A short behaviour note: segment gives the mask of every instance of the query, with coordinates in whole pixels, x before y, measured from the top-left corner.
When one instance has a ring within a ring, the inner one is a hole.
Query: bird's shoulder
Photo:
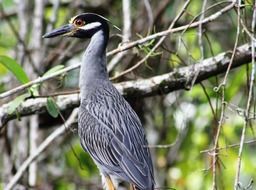
[[[96,84],[91,84],[92,89],[87,90],[89,91],[81,100],[81,106],[82,110],[87,110],[89,114],[90,114],[98,120],[114,130],[116,133],[118,129],[125,130],[130,128],[141,131],[142,127],[140,120],[135,112],[130,105],[118,91],[110,81],[99,80],[94,83]],[[127,131],[122,131],[123,134]],[[127,125],[129,126],[127,129]]]

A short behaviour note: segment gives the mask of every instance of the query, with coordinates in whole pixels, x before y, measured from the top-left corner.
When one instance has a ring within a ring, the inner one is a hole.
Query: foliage
[[[58,107],[53,98],[52,97],[48,97],[47,100],[47,107],[46,107],[48,112],[51,116],[55,118],[58,117],[59,114]]]
[[[210,151],[213,147],[217,129],[221,116],[221,106],[225,104],[224,120],[222,124],[218,141],[218,159],[216,165],[216,180],[218,189],[228,190],[234,188],[241,134],[246,119],[244,115],[247,103],[250,77],[252,67],[250,63],[228,72],[224,95],[216,89],[223,83],[224,75],[214,76],[197,85],[191,84],[191,89],[177,91],[164,95],[146,98],[142,100],[141,97],[128,99],[140,117],[146,130],[154,161],[156,172],[156,181],[162,187],[168,187],[180,190],[204,190],[213,188],[213,156],[214,152]],[[33,22],[33,12],[36,1],[30,5],[26,5],[23,1],[4,0],[2,4],[7,18],[0,10],[0,92],[4,92],[17,86],[16,82],[23,84],[40,76],[48,76],[81,59],[81,55],[84,50],[84,41],[62,38],[51,40],[42,40],[39,50],[40,59],[35,56],[38,49],[34,49]],[[169,35],[161,46],[149,58],[146,65],[142,64],[139,68],[132,73],[118,79],[122,81],[128,78],[145,78],[166,73],[181,67],[198,63],[219,53],[230,50],[230,57],[235,44],[238,27],[237,19],[238,6],[225,13],[217,19],[204,25],[201,38],[203,44],[199,44],[199,31],[198,27]],[[75,135],[68,135],[59,139],[39,157],[36,186],[40,189],[72,190],[77,189],[100,189],[100,178],[97,168],[89,156],[84,152],[79,143],[75,129]],[[61,125],[64,121],[59,119],[60,111],[52,94],[65,91],[69,88],[77,89],[77,82],[78,74],[68,74],[72,82],[64,81],[62,86],[55,79],[31,87],[24,93],[0,101],[0,105],[9,103],[9,113],[14,113],[21,104],[27,99],[47,97],[47,104],[46,108],[51,117],[45,114],[38,114],[38,144],[52,132],[53,127]],[[123,26],[122,1],[95,1],[91,0],[81,4],[70,1],[60,1],[59,7],[55,10],[51,1],[46,3],[41,23],[43,27],[42,34],[49,29],[66,24],[70,18],[78,13],[90,10],[104,15],[121,28]],[[133,1],[131,6],[132,20],[132,36],[130,41],[142,39],[150,33],[166,30],[183,5],[184,1],[149,1],[153,12],[153,26],[150,26],[150,15],[144,4],[146,1]],[[10,175],[15,167],[16,170],[28,155],[29,139],[28,118],[18,118],[23,121],[8,126],[5,133],[0,130],[0,146],[4,147],[0,160],[5,160],[6,165],[0,163],[0,169]],[[242,157],[242,168],[240,174],[241,189],[255,189],[255,184],[250,185],[251,180],[256,180],[256,167],[255,142],[248,142],[255,139],[255,88],[250,112],[252,116],[246,129],[245,142]],[[147,55],[158,41],[158,37],[132,49],[118,62],[120,62],[110,74],[119,73],[136,64],[139,60]],[[253,11],[252,7],[255,1],[247,0],[240,10],[241,18],[238,45],[249,43],[250,39],[245,27],[251,32],[251,26]],[[174,28],[200,20],[203,1],[192,0],[187,9],[175,25]],[[205,17],[217,12],[231,2],[207,0]],[[111,27],[108,51],[116,48],[121,41],[116,35],[117,31]],[[22,26],[18,7],[22,1],[27,8],[25,16],[28,20],[27,26]],[[19,182],[23,186],[28,185],[26,173]],[[17,31],[26,46],[25,49],[13,30]],[[65,120],[70,114],[70,107],[65,113],[61,113]],[[26,27],[26,34],[22,37],[22,27]],[[10,179],[4,176],[1,181]],[[18,143],[24,144],[23,149]],[[9,26],[11,22],[15,29]],[[114,57],[109,57],[110,62]],[[33,63],[28,57],[32,57]],[[12,76],[17,77],[14,81]]]
[[[17,79],[18,80],[23,84],[24,84],[30,81],[29,77],[27,75],[21,66],[13,59],[7,56],[2,56],[4,55],[0,56],[0,64],[1,64],[7,68],[8,70],[12,72]]]

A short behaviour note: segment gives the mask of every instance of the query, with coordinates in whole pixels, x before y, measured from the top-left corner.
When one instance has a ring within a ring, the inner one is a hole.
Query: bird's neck
[[[83,56],[80,72],[80,77],[79,84],[81,93],[81,97],[85,96],[88,90],[92,84],[93,83],[97,80],[108,80],[108,75],[106,67],[106,46],[108,38],[103,34],[105,33],[101,30],[99,31],[93,35],[87,48]]]

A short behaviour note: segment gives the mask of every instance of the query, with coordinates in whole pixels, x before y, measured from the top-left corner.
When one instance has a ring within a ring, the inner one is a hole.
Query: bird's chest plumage
[[[80,110],[78,121],[78,131],[81,141],[81,143],[86,150],[90,152],[97,149],[105,149],[109,142],[109,135],[107,131],[104,127],[102,127],[100,122],[95,119],[86,109],[83,109],[83,107],[80,107],[81,112]]]

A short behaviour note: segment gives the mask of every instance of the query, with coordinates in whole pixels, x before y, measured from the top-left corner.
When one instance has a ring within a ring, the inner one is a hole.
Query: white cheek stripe
[[[100,22],[93,22],[88,24],[87,24],[81,27],[79,27],[80,29],[87,30],[93,29],[98,27],[102,25],[101,24]]]

